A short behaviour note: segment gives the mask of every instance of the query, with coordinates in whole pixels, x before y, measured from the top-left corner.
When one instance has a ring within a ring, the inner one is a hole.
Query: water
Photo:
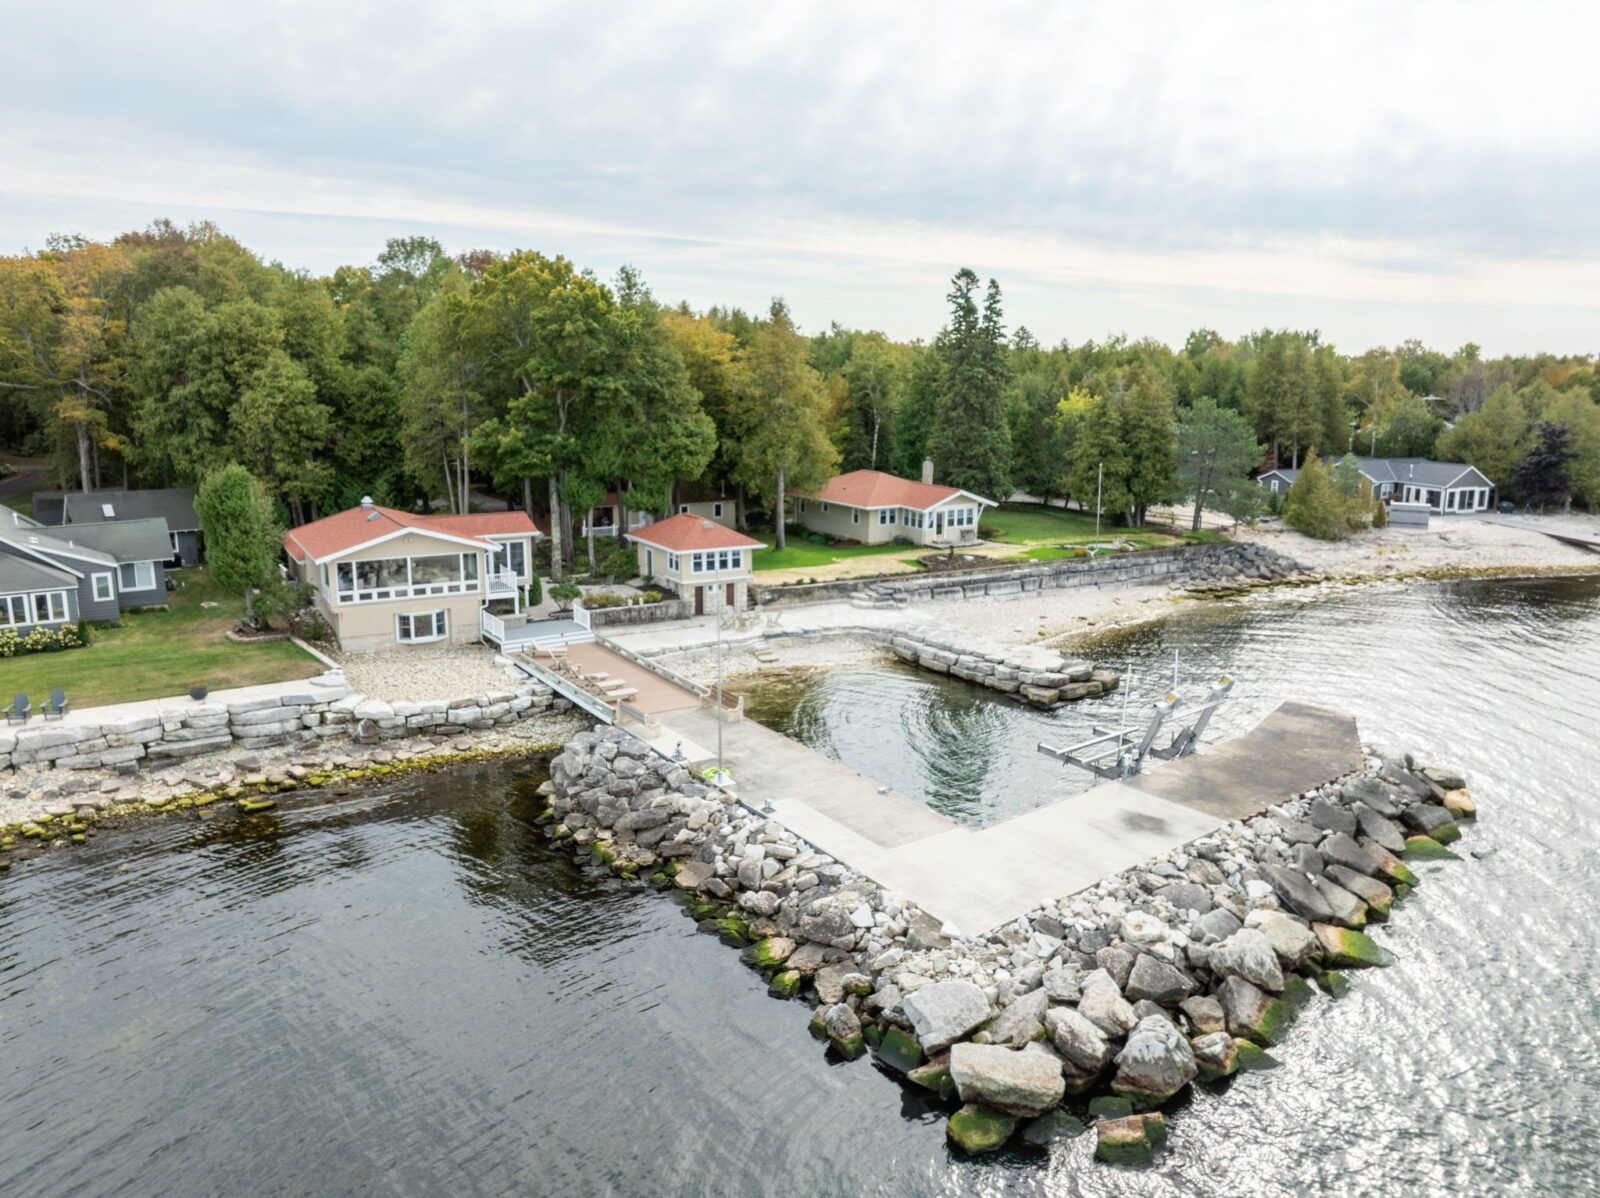
[[[1360,975],[1348,998],[1314,1003],[1278,1054],[1282,1067],[1195,1097],[1174,1119],[1170,1153],[1151,1171],[1093,1167],[1088,1137],[1041,1154],[958,1161],[944,1147],[942,1113],[865,1063],[831,1064],[804,1031],[804,1009],[767,998],[759,979],[665,899],[572,864],[527,824],[526,784],[507,766],[479,766],[241,823],[156,823],[15,869],[0,885],[0,1186],[6,1195],[433,1194],[1180,1195],[1593,1193],[1600,1164],[1597,935],[1589,899],[1600,882],[1591,794],[1600,688],[1600,584],[1476,583],[1403,590],[1363,588],[1326,601],[1211,611],[1122,639],[1105,656],[1156,673],[1179,646],[1197,678],[1224,667],[1237,672],[1240,698],[1224,727],[1243,727],[1283,696],[1325,701],[1354,710],[1368,735],[1465,768],[1485,811],[1466,843],[1479,859],[1435,867],[1381,938],[1400,955],[1394,969]]]

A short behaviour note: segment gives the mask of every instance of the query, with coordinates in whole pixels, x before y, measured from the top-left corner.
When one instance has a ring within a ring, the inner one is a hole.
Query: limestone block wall
[[[1037,707],[1050,708],[1115,690],[1119,677],[1111,670],[1097,669],[1087,661],[1038,646],[1014,646],[978,641],[942,632],[897,632],[887,639],[890,649],[902,660],[934,672],[945,673],[1000,692],[1014,694]]]
[[[386,702],[351,691],[340,674],[332,673],[308,680],[303,688],[232,701],[174,702],[172,706],[149,714],[117,715],[108,707],[105,722],[36,723],[0,731],[0,769],[42,765],[62,769],[113,769],[128,773],[234,747],[249,750],[341,739],[381,740],[420,735],[449,736],[513,723],[565,704],[541,683],[508,683],[507,690],[424,702]]]

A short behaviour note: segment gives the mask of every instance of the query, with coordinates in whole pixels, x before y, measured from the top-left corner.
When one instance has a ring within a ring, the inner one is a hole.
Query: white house
[[[710,518],[682,512],[625,535],[637,546],[639,575],[671,590],[692,605],[696,616],[729,607],[739,610],[747,606],[754,552],[765,548],[764,544]]]
[[[1493,505],[1495,484],[1473,466],[1412,458],[1386,459],[1362,457],[1355,459],[1360,472],[1372,485],[1374,495],[1386,502],[1425,504],[1433,514],[1453,514],[1486,511]],[[1295,468],[1279,468],[1261,473],[1257,481],[1268,490],[1285,496],[1300,472]]]
[[[982,509],[996,506],[996,502],[955,487],[932,484],[931,463],[924,466],[924,481],[916,482],[879,471],[859,470],[834,477],[815,493],[795,494],[794,520],[806,528],[841,540],[847,539],[876,545],[902,538],[914,544],[940,547],[977,541]]]

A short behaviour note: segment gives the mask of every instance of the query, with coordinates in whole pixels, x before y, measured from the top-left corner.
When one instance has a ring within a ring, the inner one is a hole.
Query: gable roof
[[[647,525],[636,531],[627,533],[626,538],[631,541],[640,542],[672,552],[686,552],[696,550],[731,548],[765,549],[765,544],[711,519],[689,513],[683,513]]]
[[[474,513],[463,515],[424,515],[374,505],[369,509],[357,506],[287,531],[283,537],[284,549],[297,561],[322,561],[410,531],[457,541],[488,550],[495,546],[482,537],[520,533],[531,536],[541,535],[533,522],[524,512]]]
[[[119,490],[67,493],[63,497],[64,523],[77,524],[157,518],[165,520],[170,531],[195,531],[200,527],[194,504],[194,492],[187,488]]]
[[[88,550],[121,563],[139,561],[164,561],[172,555],[168,526],[162,518],[145,519],[55,526],[30,530],[30,535],[39,537],[40,547],[50,551],[42,542],[46,540],[54,542],[59,552],[70,554]]]
[[[1397,485],[1411,484],[1431,488],[1447,488],[1472,476],[1488,487],[1495,486],[1488,477],[1471,465],[1459,463],[1445,463],[1419,458],[1405,458],[1387,459],[1367,457],[1357,457],[1356,464],[1362,475],[1375,484],[1387,483]],[[1300,470],[1293,468],[1279,468],[1262,472],[1258,480],[1277,475],[1293,484]],[[1326,459],[1330,467],[1337,465],[1338,459]]]
[[[64,501],[66,493],[58,490],[42,490],[33,492],[32,503],[34,519],[40,524],[51,526],[62,524],[64,520]]]
[[[962,494],[984,505],[996,506],[995,502],[956,487],[916,482],[879,471],[863,469],[836,476],[814,493],[795,492],[804,497],[819,501],[861,508],[903,507],[918,510],[928,510]]]
[[[11,594],[24,591],[76,589],[78,579],[67,571],[36,561],[0,552],[0,594]]]

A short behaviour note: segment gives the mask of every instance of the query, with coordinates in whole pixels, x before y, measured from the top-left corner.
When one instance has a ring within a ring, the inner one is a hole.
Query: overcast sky
[[[1417,337],[1446,350],[1472,339],[1491,352],[1600,349],[1600,94],[1591,65],[1600,19],[1587,4],[988,3],[693,3],[383,2],[74,4],[12,7],[0,43],[0,253],[39,247],[52,231],[103,237],[162,218],[214,221],[265,256],[316,272],[373,258],[388,236],[427,232],[450,247],[559,251],[603,275],[634,262],[663,300],[760,308],[782,293],[807,331],[837,322],[926,338],[942,324],[948,276],[961,264],[1002,281],[1009,317],[1049,343],[1124,333],[1175,342],[1202,324],[1234,336],[1259,326],[1317,327],[1347,352]]]

